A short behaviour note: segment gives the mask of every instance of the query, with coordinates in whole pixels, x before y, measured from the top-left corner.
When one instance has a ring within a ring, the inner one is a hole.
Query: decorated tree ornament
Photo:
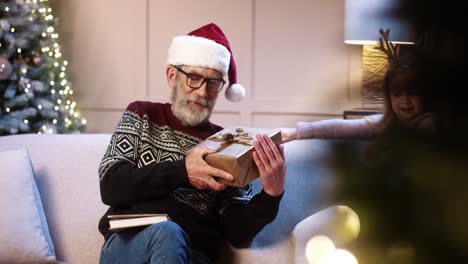
[[[8,20],[6,19],[0,19],[0,29],[1,29],[6,32],[10,31],[10,24]]]
[[[32,90],[35,92],[42,93],[47,92],[46,87],[42,81],[33,81],[29,82],[31,83]]]
[[[245,89],[242,85],[238,84],[233,84],[228,87],[225,92],[225,96],[229,101],[234,102],[238,102],[245,98],[246,93]]]
[[[52,10],[46,0],[1,0],[0,13],[5,15],[0,17],[0,136],[21,133],[73,133],[84,130],[85,126],[78,114],[78,108],[72,97],[71,84],[64,78],[67,62],[63,61],[64,67],[58,67],[62,64],[58,41],[57,43],[58,34],[53,32],[57,22],[56,18],[52,14]]]
[[[43,58],[40,56],[34,56],[33,58],[33,62],[35,66],[39,66],[42,65],[43,61]]]
[[[12,66],[9,61],[5,58],[4,57],[0,57],[0,80],[4,80],[8,79],[11,75],[12,71]]]
[[[42,134],[56,134],[57,132],[57,126],[54,124],[47,122],[48,123],[44,123],[41,125],[36,130]]]

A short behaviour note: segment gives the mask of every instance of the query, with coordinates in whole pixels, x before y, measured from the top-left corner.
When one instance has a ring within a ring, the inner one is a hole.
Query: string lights
[[[57,42],[59,35],[56,31],[56,19],[52,14],[52,9],[48,5],[47,0],[29,0],[21,1],[9,0],[0,2],[0,14],[2,18],[0,25],[0,63],[1,67],[0,80],[4,84],[0,89],[5,95],[0,94],[0,135],[6,134],[29,133],[63,133],[78,132],[84,129],[87,123],[86,119],[82,117],[72,96],[74,92],[68,79],[66,72],[68,61],[62,59],[61,45]]]

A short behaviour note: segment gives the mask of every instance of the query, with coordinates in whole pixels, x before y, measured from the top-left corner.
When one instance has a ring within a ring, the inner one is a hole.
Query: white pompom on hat
[[[229,42],[220,28],[215,23],[210,23],[191,32],[186,36],[178,36],[174,38],[169,48],[167,63],[173,65],[183,65],[205,67],[217,70],[223,74],[223,76],[228,75],[229,87],[225,90],[225,95],[228,100],[234,102],[240,102],[245,96],[245,88],[241,85],[237,83],[237,71],[236,66]]]

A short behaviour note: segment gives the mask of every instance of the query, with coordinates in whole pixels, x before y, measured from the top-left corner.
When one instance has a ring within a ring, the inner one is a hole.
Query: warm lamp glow
[[[321,260],[320,264],[358,264],[358,262],[354,255],[348,251],[347,251],[343,249],[336,249],[323,257]]]
[[[344,43],[351,44],[363,45],[362,58],[362,107],[381,109],[383,108],[383,76],[387,67],[387,59],[384,53],[375,49],[379,43],[380,34],[379,29],[385,30],[390,29],[389,40],[394,44],[413,44],[416,39],[415,35],[410,24],[398,15],[399,0],[345,0]]]
[[[341,238],[345,241],[352,241],[357,238],[357,237],[360,232],[360,222],[359,217],[355,211],[350,208],[346,206],[339,206],[338,209],[340,211],[340,215],[342,216],[340,223],[336,228],[337,233],[340,234]]]
[[[321,235],[317,235],[319,236],[315,236],[308,241],[306,245],[306,257],[309,263],[312,264],[317,264],[321,263],[321,259],[325,256],[331,252],[335,250],[335,246],[333,242],[328,237]]]
[[[312,238],[307,242],[306,247],[306,257],[309,263],[310,264],[358,264],[357,260],[353,254],[343,249],[336,248],[332,240],[325,236],[321,235],[317,235]]]

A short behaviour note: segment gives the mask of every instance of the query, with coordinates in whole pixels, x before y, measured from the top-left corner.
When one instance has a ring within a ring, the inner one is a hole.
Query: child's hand
[[[295,128],[281,128],[281,129],[282,142],[284,143],[297,139],[297,129]]]

